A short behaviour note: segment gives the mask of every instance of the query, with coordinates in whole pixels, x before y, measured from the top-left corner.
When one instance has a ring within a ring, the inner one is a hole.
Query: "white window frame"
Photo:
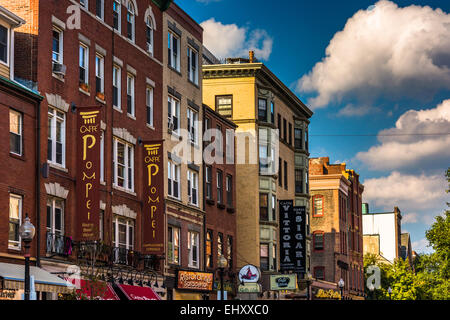
[[[167,247],[168,253],[168,263],[173,264],[180,265],[181,263],[181,243],[180,238],[181,234],[181,230],[179,227],[175,227],[175,226],[170,225],[167,227],[172,229],[172,239],[169,238]],[[173,243],[174,244],[175,243],[174,234],[175,234],[174,230],[176,230],[178,235],[178,255],[176,256],[177,260],[176,262],[174,258],[175,256],[174,252],[175,252]],[[169,243],[172,243],[172,248],[169,248]],[[172,260],[169,259],[172,255]],[[169,236],[169,231],[168,233],[168,238]],[[171,255],[170,254],[169,254],[171,250]]]
[[[147,51],[153,55],[154,51],[154,31],[153,20],[151,16],[149,14],[146,19],[146,26],[149,30],[150,28],[150,42],[148,42],[147,31],[146,29],[146,35]]]
[[[99,53],[96,53],[95,63],[96,73],[96,77],[100,78],[100,92],[99,90],[98,92],[96,87],[96,92],[103,93],[104,95],[105,89],[104,80],[105,76],[104,71],[104,67],[105,57]]]
[[[19,227],[21,226],[22,222],[23,202],[23,196],[16,194],[10,193],[9,196],[9,204],[8,225],[8,231],[11,218],[11,198],[13,198],[19,201],[18,215],[18,219]],[[8,249],[20,250],[21,248],[21,240],[20,231],[18,235],[19,239],[18,241],[17,241],[9,239],[9,231],[8,234]]]
[[[87,11],[89,7],[88,0],[80,0],[79,3],[80,1],[80,6],[86,9]]]
[[[154,127],[154,88],[150,86],[147,86],[146,89],[146,107],[147,111],[146,116],[146,122],[150,127]],[[149,120],[149,116],[150,114],[150,118]]]
[[[116,215],[113,218],[113,226],[114,234],[113,243],[113,247],[118,248],[122,248],[128,250],[133,250],[134,248],[134,242],[136,237],[135,233],[136,229],[136,221],[133,219],[123,217]],[[126,227],[126,238],[125,243],[120,243],[119,240],[119,225],[122,225]],[[129,232],[130,228],[132,229],[133,239],[130,239],[130,234]]]
[[[177,133],[178,129],[180,129],[180,101],[174,97],[170,95],[168,95],[168,108],[170,108],[170,117],[168,114],[168,123],[173,122],[174,120],[174,114],[177,120],[176,123],[176,127],[177,129],[172,131],[172,133]]]
[[[23,152],[23,114],[13,109],[9,109],[9,114],[10,134],[11,137],[11,134],[15,135],[19,137],[20,144],[18,153],[12,150],[10,145],[10,153],[16,154],[17,155],[22,156]],[[11,114],[14,114],[18,116],[19,123],[17,124],[18,126],[18,133],[11,131],[11,121],[12,119]]]
[[[11,43],[11,28],[5,24],[0,22],[0,26],[6,28],[7,39],[6,40],[6,61],[0,60],[0,63],[5,65],[9,66],[10,62],[10,57],[12,52]]]
[[[89,46],[81,42],[79,44],[79,68],[84,68],[85,72],[85,77],[84,82],[85,84],[89,84]],[[81,56],[81,51],[82,47],[84,50],[84,65],[82,65]]]
[[[50,227],[47,226],[48,220],[46,222],[46,231],[54,235],[61,236],[65,235],[64,234],[65,220],[65,203],[64,199],[53,197],[49,197],[47,200],[47,207],[50,206],[51,208],[51,220]],[[59,234],[56,234],[57,230],[55,228],[56,213],[56,208],[62,209],[61,210],[61,230],[58,230]]]
[[[168,196],[169,196],[176,199],[181,200],[181,195],[180,174],[180,165],[175,163],[171,161],[168,161],[168,184],[170,184],[170,193],[168,187]],[[177,192],[178,196],[174,196],[174,182],[177,182]]]
[[[116,65],[114,65],[113,68],[113,86],[114,88],[117,84],[117,105],[114,105],[114,99],[112,99],[113,101],[113,107],[117,109],[121,110],[121,67]]]
[[[136,13],[136,8],[134,8],[134,3],[133,5],[132,1],[128,1],[127,10],[127,33],[126,38],[134,43],[136,38],[135,33]],[[128,37],[128,27],[129,17],[131,17],[131,26],[132,24],[131,33],[131,38]]]
[[[189,46],[188,45],[187,52],[187,57],[188,77],[189,81],[190,81],[195,84],[198,85],[198,68],[199,70],[198,61],[198,52],[194,49]],[[192,61],[194,57],[195,65],[195,69],[194,69]]]
[[[188,191],[188,200],[189,204],[196,206],[200,206],[198,201],[199,197],[198,178],[198,173],[194,171],[190,170],[187,171]],[[196,196],[194,200],[193,194],[193,190],[195,190],[195,192]]]
[[[60,64],[63,64],[63,55],[64,41],[63,30],[55,26],[53,26],[52,31],[52,62]],[[53,58],[55,50],[54,52],[53,49],[53,32],[56,31],[59,35],[59,40],[58,38],[59,44],[59,46],[58,59],[55,59]]]
[[[180,72],[180,42],[181,44],[180,38],[171,32],[169,30],[168,35],[168,44],[169,62],[169,66],[174,69]],[[174,39],[176,39],[177,43],[177,52],[174,53],[173,48]]]
[[[131,117],[135,117],[135,77],[133,74],[129,73],[127,73],[127,114],[133,116]],[[132,96],[131,97],[131,113],[129,112],[128,107],[128,95]]]
[[[66,138],[66,114],[58,109],[53,108],[49,106],[48,109],[48,115],[50,123],[49,129],[49,138],[52,142],[52,152],[51,159],[48,159],[48,162],[65,168]],[[60,164],[56,160],[56,131],[57,125],[56,127],[57,122],[61,122],[61,133],[62,155],[62,160]],[[59,117],[58,113],[63,115],[65,117]]]
[[[134,145],[127,142],[116,137],[113,137],[113,146],[114,180],[113,182],[115,187],[125,190],[125,191],[134,192]],[[123,165],[124,169],[123,181],[123,186],[120,186],[118,182],[119,179],[118,174],[118,169],[119,165],[117,155],[118,157],[118,151],[117,153],[119,143],[124,145],[124,161]],[[129,187],[131,184],[131,188]]]
[[[118,29],[115,29],[114,25],[114,21],[112,26],[113,28],[113,30],[115,30],[121,33],[121,11],[122,5],[120,0],[113,0],[112,11],[113,9],[113,16],[115,11],[116,12],[118,17]],[[114,5],[117,4],[118,11],[114,10]]]
[[[104,20],[104,0],[96,0],[96,9],[95,8],[96,12],[95,13],[98,18],[102,20]],[[98,2],[97,1],[100,1],[101,3],[101,13],[100,17],[97,13],[98,13],[98,9],[97,6]]]
[[[188,265],[189,267],[198,269],[200,264],[199,249],[199,233],[197,232],[192,231],[188,231],[188,258],[189,256]],[[197,258],[195,262],[194,260],[194,251],[195,253]]]
[[[198,112],[190,108],[187,108],[187,126],[189,141],[195,144],[196,146],[198,143]],[[194,132],[191,131],[193,130]]]

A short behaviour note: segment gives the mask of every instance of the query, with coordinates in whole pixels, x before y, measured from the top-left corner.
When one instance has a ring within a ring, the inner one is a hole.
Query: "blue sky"
[[[258,57],[315,112],[310,125],[310,157],[329,156],[331,162],[346,162],[347,166],[358,171],[366,188],[362,200],[369,203],[371,211],[391,211],[396,204],[404,216],[402,229],[411,233],[414,249],[420,252],[426,251],[425,231],[432,223],[435,215],[440,214],[446,209],[445,201],[450,201],[445,191],[444,173],[450,161],[450,0],[411,0],[381,1],[349,0],[296,1],[181,0],[175,1],[205,29],[204,42],[212,52],[221,58],[246,55],[249,49],[254,49]]]

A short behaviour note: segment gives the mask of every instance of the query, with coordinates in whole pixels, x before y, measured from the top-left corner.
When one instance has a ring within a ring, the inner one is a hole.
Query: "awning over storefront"
[[[71,293],[76,288],[68,282],[40,268],[34,266],[30,266],[30,276],[34,276],[35,282],[35,290],[41,292],[64,293]],[[17,290],[24,290],[25,266],[23,265],[4,263],[0,263],[0,284],[4,289]]]
[[[133,286],[133,285],[118,284],[118,288],[122,291],[129,300],[162,300],[161,298],[152,288],[148,287]]]
[[[93,300],[120,300],[119,298],[109,283],[101,281],[93,282],[88,280],[78,279],[71,279],[71,283],[75,284],[79,280],[79,289],[77,289],[77,295],[83,295],[87,299],[91,299],[91,296],[93,296]]]

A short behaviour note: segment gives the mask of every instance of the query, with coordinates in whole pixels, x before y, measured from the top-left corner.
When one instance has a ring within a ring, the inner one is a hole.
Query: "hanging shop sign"
[[[258,283],[245,283],[240,285],[239,284],[238,291],[240,293],[258,293],[262,292],[261,287],[262,286]]]
[[[292,271],[298,273],[302,273],[306,272],[306,208],[303,206],[299,206],[293,207],[293,200],[281,200],[279,201],[280,232],[280,269],[283,271]]]
[[[253,282],[257,283],[260,277],[260,273],[259,269],[255,266],[249,264],[242,267],[239,272],[239,281],[242,283]]]
[[[164,255],[164,185],[163,145],[163,141],[144,142],[144,151],[143,155],[144,171],[144,195],[143,220],[144,239],[143,244],[143,250],[145,254]]]
[[[198,272],[186,271],[178,270],[177,279],[177,289],[181,289],[197,291],[213,291],[213,280],[214,274],[209,272]]]
[[[101,137],[100,114],[100,107],[84,107],[78,108],[77,127],[77,180],[76,178],[77,208],[78,240],[98,240],[99,236],[100,191],[100,141]]]
[[[286,274],[284,275],[271,275],[270,278],[270,284],[271,290],[295,290],[297,287],[297,275],[295,274]]]

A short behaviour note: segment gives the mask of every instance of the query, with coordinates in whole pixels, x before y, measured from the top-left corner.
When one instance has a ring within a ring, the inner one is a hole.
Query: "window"
[[[212,200],[212,167],[210,166],[206,166],[205,168],[205,172],[206,190],[206,198],[210,200]]]
[[[206,267],[209,268],[213,268],[212,250],[213,246],[213,231],[211,230],[207,230],[206,237]]]
[[[23,118],[22,114],[14,110],[10,109],[9,114],[10,139],[10,152],[18,155],[22,155],[23,136]]]
[[[305,149],[308,153],[309,148],[308,143],[308,134],[309,136],[308,131],[306,128],[305,133]]]
[[[232,177],[231,175],[227,175],[226,178],[226,186],[227,202],[227,206],[231,208],[232,206],[233,208],[233,194],[232,196],[233,191],[232,186]]]
[[[171,67],[179,72],[180,70],[180,56],[179,52],[180,48],[180,39],[170,32],[168,34],[168,63],[170,67]]]
[[[168,195],[178,199],[180,198],[180,169],[180,165],[176,165],[175,163],[169,161],[168,164]]]
[[[275,111],[274,113],[275,109],[274,111],[275,107],[275,105],[273,101],[271,101],[271,107],[270,111],[271,117],[271,123],[274,124],[275,124]]]
[[[7,28],[1,25],[0,26],[0,61],[1,61],[7,64],[8,62],[8,42],[9,32]]]
[[[20,249],[21,245],[21,241],[19,232],[19,228],[21,224],[22,218],[22,214],[23,200],[21,195],[10,194],[9,199],[9,231],[8,246],[9,248]]]
[[[168,229],[168,262],[174,264],[180,264],[180,229],[175,227],[169,226]]]
[[[313,243],[314,251],[320,251],[324,250],[324,233],[321,231],[315,231],[313,234]]]
[[[294,145],[295,149],[302,149],[302,129],[298,128],[295,128],[294,131]]]
[[[190,142],[196,144],[198,143],[197,135],[198,129],[198,112],[194,111],[193,109],[187,108],[187,127],[189,139]]]
[[[153,92],[154,92],[152,87],[147,86],[146,91],[146,106],[147,114],[146,112],[147,118],[146,116],[147,122],[147,124],[152,127],[154,126],[153,119],[154,114],[153,101]]]
[[[178,99],[176,99],[171,96],[168,96],[168,127],[172,132],[176,132],[178,130],[179,126],[180,103]]]
[[[120,32],[121,30],[121,1],[119,0],[114,0],[113,3],[113,28],[118,31]]]
[[[105,170],[105,156],[104,152],[105,148],[104,139],[105,141],[104,133],[103,129],[101,132],[100,141],[100,180],[101,182],[105,182],[104,172]]]
[[[101,241],[105,240],[104,239],[104,220],[105,212],[104,210],[100,210],[99,219],[99,236]]]
[[[272,221],[277,221],[276,215],[276,211],[277,203],[276,196],[274,195],[272,195]]]
[[[291,145],[292,145],[292,124],[290,123],[287,125],[289,126],[288,135],[288,144]]]
[[[269,269],[269,245],[267,244],[260,244],[260,267],[262,271],[268,271]]]
[[[223,182],[222,178],[223,178],[222,172],[221,170],[217,170],[217,180],[216,178],[217,182],[217,202],[220,204],[224,203],[223,202],[223,192],[222,194],[223,189],[222,182]]]
[[[104,92],[104,57],[98,54],[96,54],[96,60],[95,58],[96,66],[96,93],[99,93],[103,94]],[[103,98],[104,100],[104,95]]]
[[[134,235],[135,221],[132,219],[128,219],[116,216],[113,219],[113,235],[112,233],[113,241],[113,247],[128,250],[133,250],[134,246]],[[120,257],[121,260],[125,260],[129,257]],[[119,256],[125,255],[119,250]]]
[[[258,101],[258,120],[260,121],[267,122],[267,101],[268,100],[259,98]]]
[[[282,186],[282,160],[283,159],[279,158],[279,162],[278,169],[279,170],[278,175],[278,183],[281,188]]]
[[[268,211],[268,194],[260,193],[260,205],[259,203],[260,211],[260,220],[263,221],[267,221],[269,220]]]
[[[287,123],[286,119],[283,118],[283,139],[286,143],[287,139]]]
[[[223,234],[219,232],[218,234],[217,243],[217,258],[218,258],[223,255],[224,255],[223,240]]]
[[[284,187],[287,191],[288,189],[288,167],[287,167],[288,165],[286,161],[284,161]]]
[[[104,18],[104,0],[96,0],[96,13],[97,17],[98,17],[103,20]]]
[[[276,249],[277,247],[275,243],[272,243],[272,268],[273,270],[277,270],[277,260]]]
[[[299,169],[295,169],[295,192],[298,193],[303,193],[303,170]]]
[[[189,258],[188,265],[189,267],[198,268],[199,266],[199,233],[189,231],[188,234],[188,254]]]
[[[260,172],[262,173],[264,172],[265,174],[268,170],[269,165],[268,154],[268,146],[266,145],[259,145],[259,156]]]
[[[216,127],[218,134],[218,136],[214,138],[215,140],[215,142],[217,138],[217,142],[215,151],[215,155],[220,158],[223,159],[224,154],[223,143],[223,139],[222,126],[218,124],[217,123]],[[222,163],[224,162],[220,162],[218,163]]]
[[[121,68],[115,65],[113,68],[113,106],[118,108],[119,110],[121,107]]]
[[[279,136],[281,140],[281,128],[282,130],[281,115],[279,114],[277,114],[278,125],[277,127],[279,131]]]
[[[321,266],[319,267],[315,267],[314,270],[314,278],[318,279],[319,280],[325,280],[325,268]]]
[[[232,116],[232,98],[231,94],[226,96],[216,96],[216,110],[218,113],[226,118],[231,118]]]
[[[114,159],[113,163],[114,169],[114,177],[113,181],[115,186],[123,188],[129,191],[134,191],[134,147],[130,144],[116,138],[114,138]]]
[[[48,152],[47,159],[51,162],[58,165],[65,166],[65,115],[64,113],[50,107],[48,109]]]
[[[52,62],[62,64],[63,62],[63,32],[59,29],[55,27],[53,28],[52,43]],[[1,54],[0,52],[0,56],[1,58]]]
[[[135,78],[133,75],[129,74],[127,76],[127,113],[133,116],[135,116]]]
[[[187,174],[188,186],[188,202],[193,205],[197,206],[198,204],[198,173],[188,170]]]
[[[315,195],[314,197],[313,195],[313,217],[318,217],[323,216],[324,212],[323,211],[323,196],[319,195]]]
[[[79,49],[79,69],[80,75],[79,80],[80,84],[88,84],[88,78],[89,58],[88,51],[89,51],[87,46],[83,44],[80,44]]]
[[[88,0],[80,0],[80,2],[81,6],[87,9],[88,9]]]
[[[188,71],[188,80],[195,84],[198,84],[198,53],[190,47],[188,47],[187,50],[187,55],[188,65],[187,63]]]
[[[127,38],[134,42],[135,40],[135,9],[132,2],[130,1],[128,1],[127,14]]]
[[[55,198],[50,198],[47,202],[47,232],[55,236],[62,236],[64,233],[64,200]]]
[[[228,262],[228,266],[231,270],[233,266],[233,238],[232,236],[228,236],[227,239],[227,255],[226,257]]]
[[[152,54],[153,54],[153,30],[154,30],[152,18],[149,15],[146,20],[146,35],[147,51]]]

